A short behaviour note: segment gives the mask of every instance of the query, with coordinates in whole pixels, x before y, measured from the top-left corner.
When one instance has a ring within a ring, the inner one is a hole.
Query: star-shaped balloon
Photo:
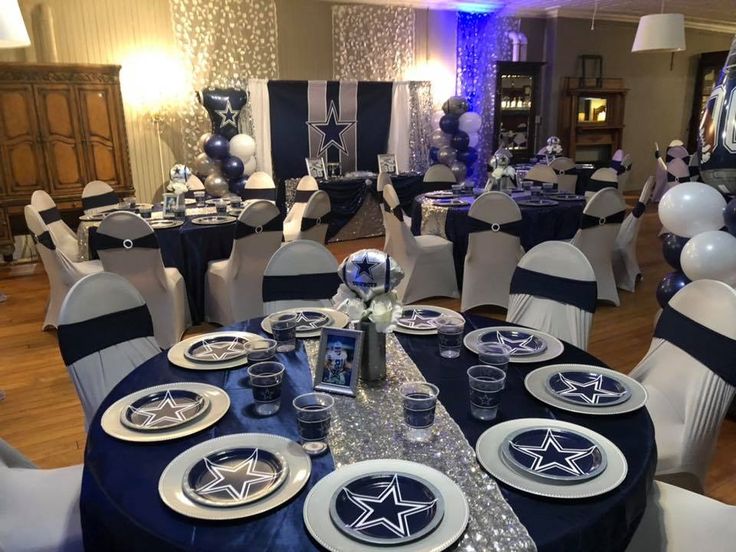
[[[356,124],[356,121],[343,121],[339,119],[335,103],[331,101],[325,121],[307,121],[307,125],[316,131],[320,136],[320,144],[316,157],[320,157],[331,147],[335,147],[341,152],[347,155],[348,151],[344,144],[343,137],[344,133]]]
[[[138,408],[131,405],[128,407],[131,414],[143,417],[143,420],[139,425],[147,428],[166,427],[187,421],[194,414],[198,411],[204,401],[201,397],[196,401],[189,401],[178,403],[173,397],[170,390],[166,390],[164,397],[161,401],[153,405]]]
[[[586,382],[575,381],[561,373],[557,373],[559,381],[565,385],[565,388],[556,391],[557,394],[570,398],[578,399],[581,402],[593,405],[604,404],[608,402],[616,402],[623,396],[628,394],[627,390],[617,391],[604,388],[604,375],[600,374]]]
[[[510,447],[530,457],[532,462],[528,469],[535,472],[541,473],[557,469],[568,475],[579,476],[585,474],[577,462],[590,456],[597,450],[597,446],[593,445],[583,448],[565,448],[558,440],[555,434],[551,429],[547,429],[542,443],[538,445],[521,445],[511,442]]]
[[[206,458],[204,459],[205,465],[212,479],[200,487],[195,488],[195,492],[200,495],[224,494],[235,500],[241,501],[249,498],[251,492],[258,492],[265,486],[279,478],[281,471],[258,471],[258,459],[259,449],[254,449],[249,457],[233,465],[216,463]]]

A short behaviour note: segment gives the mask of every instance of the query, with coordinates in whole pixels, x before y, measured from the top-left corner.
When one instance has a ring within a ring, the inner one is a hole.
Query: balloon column
[[[458,96],[453,96],[443,104],[442,111],[435,114],[434,123],[436,127],[431,136],[430,159],[431,164],[441,163],[447,166],[452,170],[457,183],[465,183],[466,187],[472,187],[472,182],[466,182],[466,178],[472,176],[475,163],[479,157],[476,148],[479,139],[478,134],[482,121],[479,114],[469,111],[469,105],[465,98]]]
[[[239,124],[240,114],[246,103],[246,93],[241,89],[204,89],[200,96],[201,102],[209,114],[212,125],[212,132],[203,134],[199,139],[198,146],[203,152],[197,155],[193,164],[193,172],[203,180],[206,191],[213,196],[220,197],[229,191],[241,195],[248,177],[256,171],[255,142],[251,136],[239,132]]]

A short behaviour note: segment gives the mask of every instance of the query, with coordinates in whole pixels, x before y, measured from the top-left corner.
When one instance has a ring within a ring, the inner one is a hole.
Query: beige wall
[[[312,0],[276,0],[278,27],[279,78],[289,80],[330,79],[332,75],[332,3]]]

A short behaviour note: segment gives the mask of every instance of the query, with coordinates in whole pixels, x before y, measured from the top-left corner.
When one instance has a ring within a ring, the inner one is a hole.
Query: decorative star
[[[592,454],[597,447],[593,445],[590,447],[582,449],[576,449],[564,448],[559,442],[552,429],[547,429],[543,442],[539,445],[519,445],[512,442],[510,446],[516,450],[534,459],[530,469],[535,472],[545,472],[552,469],[558,469],[571,475],[583,475],[584,473],[576,462]]]
[[[529,335],[526,337],[515,338],[505,335],[501,332],[496,332],[497,343],[505,345],[510,348],[510,355],[519,354],[531,354],[539,352],[537,347],[532,345],[535,340],[535,336]]]
[[[273,399],[276,395],[276,390],[272,387],[265,387],[260,389],[259,393],[261,400],[266,401]]]
[[[323,326],[325,322],[326,316],[322,315],[314,317],[311,317],[303,311],[299,311],[296,322],[297,330],[304,330],[317,329]]]
[[[347,488],[343,489],[348,499],[360,508],[363,512],[348,526],[356,530],[361,530],[376,526],[382,526],[390,531],[398,537],[407,537],[410,533],[407,518],[412,515],[429,510],[434,507],[437,499],[426,502],[404,500],[401,495],[401,491],[398,479],[398,475],[394,474],[390,484],[385,487],[378,496],[361,495],[353,492]]]
[[[218,341],[210,342],[206,340],[202,342],[203,351],[196,352],[196,357],[202,359],[207,359],[215,361],[221,361],[240,354],[243,352],[243,347],[241,342],[236,339],[229,341]]]
[[[436,327],[436,319],[439,315],[429,316],[422,315],[423,310],[417,309],[412,309],[410,316],[403,317],[400,319],[401,323],[407,327],[417,329],[431,329]]]
[[[317,131],[321,135],[321,140],[317,156],[322,156],[325,151],[334,146],[340,151],[347,155],[348,153],[343,141],[343,134],[349,129],[355,125],[357,121],[340,121],[338,117],[337,110],[333,101],[331,101],[326,120],[321,122],[315,121],[307,121],[307,125]]]
[[[372,268],[380,264],[381,263],[376,262],[372,262],[368,260],[368,255],[365,253],[361,261],[355,262],[353,263],[358,269],[356,276],[356,279],[360,277],[362,273],[366,275],[371,282],[375,280],[374,279],[372,273]]]
[[[224,110],[213,110],[221,117],[220,128],[230,125],[237,128],[237,117],[241,110],[233,110],[231,105],[229,97],[226,101],[226,105]]]
[[[170,390],[167,390],[163,399],[156,405],[139,408],[129,405],[130,412],[144,417],[145,419],[141,425],[143,427],[155,427],[165,422],[172,423],[177,423],[186,421],[189,419],[185,413],[202,405],[202,397],[195,401],[189,401],[183,404],[178,404],[173,397]]]
[[[257,470],[259,449],[254,449],[252,454],[246,459],[233,466],[223,465],[215,463],[206,458],[204,459],[205,465],[214,479],[195,490],[198,494],[203,495],[225,492],[234,500],[246,500],[254,486],[260,487],[264,484],[276,480],[281,475],[281,470],[273,472],[262,472]]]
[[[481,392],[476,392],[476,398],[478,406],[487,407],[491,407],[496,405],[499,401],[497,394],[493,394]]]
[[[562,383],[566,385],[566,388],[556,392],[560,395],[571,397],[578,397],[584,402],[594,405],[601,404],[601,397],[604,403],[609,401],[604,399],[616,399],[625,395],[628,391],[614,391],[603,388],[603,375],[601,374],[587,382],[581,383],[565,377],[562,373],[558,373],[557,375]]]

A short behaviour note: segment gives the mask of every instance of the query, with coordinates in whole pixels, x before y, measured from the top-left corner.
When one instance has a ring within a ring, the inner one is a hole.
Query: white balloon
[[[459,129],[469,134],[476,133],[480,130],[482,122],[481,116],[477,113],[473,112],[464,112],[459,118]]]
[[[252,175],[257,169],[257,165],[255,156],[251,156],[244,164],[244,174],[248,176]]]
[[[691,238],[684,247],[681,254],[681,263],[683,271],[690,280],[708,279],[719,280],[731,286],[736,286],[736,238],[727,232],[715,230],[701,233]]]
[[[726,203],[722,195],[715,189],[705,184],[697,182],[685,182],[673,187],[665,193],[659,204],[659,218],[663,225],[672,232],[682,237],[692,237],[704,232],[720,229],[724,224],[723,213]]]
[[[432,118],[432,128],[436,129],[439,128],[439,123],[440,119],[446,114],[441,110],[438,110],[433,113]]]
[[[237,156],[244,162],[254,155],[256,150],[256,145],[254,139],[250,136],[246,134],[236,134],[230,141],[229,149],[230,155]]]
[[[469,135],[469,146],[472,147],[477,147],[478,142],[479,140],[479,136],[477,132],[473,133],[468,133]]]

